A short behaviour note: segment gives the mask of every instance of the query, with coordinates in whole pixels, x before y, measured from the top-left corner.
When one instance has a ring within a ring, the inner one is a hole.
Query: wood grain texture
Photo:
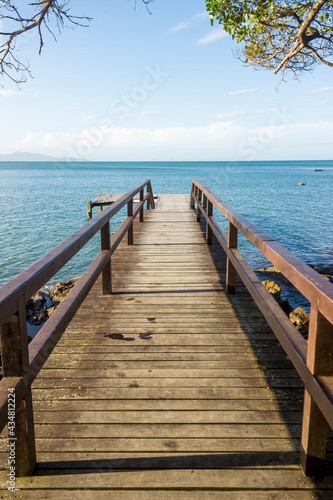
[[[122,242],[112,258],[112,295],[103,295],[101,279],[92,289],[35,381],[32,391],[35,419],[38,466],[33,478],[17,479],[17,498],[69,498],[174,499],[222,498],[226,500],[271,499],[333,499],[333,476],[329,473],[325,480],[315,481],[303,475],[299,463],[303,397],[303,385],[269,327],[241,282],[237,281],[237,293],[231,297],[225,293],[226,258],[213,236],[211,245],[206,244],[205,225],[196,223],[196,216],[189,208],[189,196],[158,196],[156,210],[145,210],[143,222],[134,223],[133,246]],[[0,464],[4,473],[1,489],[6,490],[6,440],[4,436],[0,450]]]

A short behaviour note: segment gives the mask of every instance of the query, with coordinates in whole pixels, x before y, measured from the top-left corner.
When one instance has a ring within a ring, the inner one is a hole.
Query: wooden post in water
[[[128,230],[128,245],[133,245],[133,223],[132,223]],[[132,199],[128,202],[127,206],[128,208],[127,213],[128,217],[132,217],[133,215],[133,199]]]
[[[102,272],[102,285],[103,295],[108,295],[112,294],[112,290],[111,257],[107,264],[104,268]],[[110,223],[108,220],[101,229],[101,250],[110,250]]]
[[[329,431],[329,425],[316,404],[305,389],[301,449],[301,464],[306,475],[317,476],[322,476],[325,472],[326,456]],[[333,325],[327,321],[325,317],[319,312],[317,303],[312,303],[311,309],[308,340],[307,361],[307,365],[312,374],[318,376],[328,376],[333,377]]]
[[[226,290],[228,294],[234,294],[236,290],[236,271],[232,263],[229,258],[227,258],[226,281]],[[228,249],[237,249],[237,241],[238,231],[236,227],[229,221],[228,226]]]
[[[91,220],[92,216],[92,203],[93,202],[89,201],[87,203],[87,219],[90,220]]]
[[[26,389],[26,397],[17,404],[15,400],[15,393],[9,391],[8,396],[9,411],[13,405],[15,408],[15,419],[8,422],[13,422],[13,426],[8,425],[9,433],[9,443],[15,443],[15,476],[20,477],[32,474],[36,464],[36,457],[33,413],[31,391],[30,384]],[[19,309],[0,329],[2,366],[4,378],[11,377],[22,377],[27,372],[29,365],[28,342],[26,323],[26,314],[25,301],[22,296],[19,300]]]

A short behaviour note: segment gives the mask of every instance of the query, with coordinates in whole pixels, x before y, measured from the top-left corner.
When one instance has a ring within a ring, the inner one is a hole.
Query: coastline
[[[260,279],[261,281],[268,280],[273,280],[281,286],[281,301],[287,301],[293,309],[301,306],[309,315],[310,311],[310,303],[285,277],[276,267],[270,266],[272,267],[255,269],[254,271]],[[309,266],[333,284],[333,263],[331,264],[318,264]]]

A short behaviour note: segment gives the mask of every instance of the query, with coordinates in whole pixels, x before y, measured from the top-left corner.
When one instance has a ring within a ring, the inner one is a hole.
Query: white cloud
[[[205,10],[200,13],[193,16],[193,19],[199,22],[203,21],[207,19],[209,19],[209,13]]]
[[[308,92],[308,94],[318,93],[323,92],[329,91],[333,91],[333,86],[328,86],[330,87],[323,87],[314,89]]]
[[[208,11],[204,11],[200,13],[192,16],[190,20],[188,21],[181,22],[177,24],[169,30],[169,33],[175,33],[195,26],[199,23],[209,18]]]
[[[9,97],[16,95],[23,95],[23,92],[19,91],[9,90],[0,89],[0,96]]]
[[[321,101],[317,101],[301,103],[303,107],[318,106],[322,106],[328,104],[332,102],[332,100],[323,100]]]
[[[82,121],[89,121],[93,120],[93,116],[84,116],[86,117],[82,117]]]
[[[254,92],[258,90],[259,89],[252,88],[250,89],[246,89],[234,91],[231,91],[227,94],[230,95],[236,95],[246,93]]]
[[[217,29],[213,29],[208,33],[197,40],[196,45],[205,45],[216,42],[217,41],[229,35],[221,28],[215,28]]]
[[[331,138],[333,134],[333,122],[325,122],[298,124],[276,119],[263,126],[255,128],[237,125],[231,121],[215,122],[203,127],[173,127],[154,129],[117,127],[106,125],[87,128],[78,133],[50,132],[29,133],[15,144],[11,146],[11,150],[20,150],[66,157],[74,157],[93,160],[135,160],[139,161],[156,160],[197,160],[214,160],[225,159],[229,160],[276,159],[328,159],[333,157],[333,147]]]
[[[235,111],[217,114],[216,117],[218,119],[230,119],[245,116],[251,116],[261,114],[270,113],[274,113],[279,110],[276,108],[268,108],[266,109],[261,109],[249,112],[249,111],[242,110],[244,111]]]
[[[249,113],[245,111],[232,111],[234,112],[230,112],[218,114],[216,116],[217,119],[224,119],[235,118],[248,115]]]
[[[273,112],[277,111],[277,108],[267,108],[265,109],[257,110],[256,113],[260,114],[262,113]]]
[[[55,132],[28,132],[23,138],[12,145],[10,149],[32,152],[48,153],[53,154],[57,150],[63,150],[67,147],[70,147],[75,141],[79,139],[80,135],[75,133]]]
[[[139,151],[145,149],[153,150],[174,149],[184,149],[207,148],[219,144],[223,146],[229,144],[242,134],[243,128],[229,122],[213,123],[205,127],[173,127],[156,129],[115,127],[106,125],[93,127],[82,130],[80,134],[58,132],[54,133],[48,132],[29,132],[23,138],[12,145],[10,149],[52,154],[56,152],[58,156],[65,156],[89,158],[91,154],[103,152],[106,156],[110,154],[108,150]]]
[[[158,117],[167,116],[164,114],[152,111],[144,111],[140,113],[139,112],[139,116],[150,117]]]
[[[176,32],[181,31],[188,28],[192,26],[193,25],[189,22],[183,22],[181,23],[180,23],[171,28],[170,31],[172,33]]]

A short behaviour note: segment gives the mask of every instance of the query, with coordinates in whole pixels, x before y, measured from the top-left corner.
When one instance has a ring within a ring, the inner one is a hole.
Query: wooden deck
[[[189,197],[181,195],[159,197],[156,209],[145,211],[145,222],[134,225],[134,246],[123,244],[112,260],[113,296],[102,296],[100,281],[94,286],[33,385],[38,466],[34,477],[17,478],[16,498],[103,499],[224,499],[228,500],[299,499],[333,499],[333,477],[331,473],[323,480],[316,482],[304,475],[299,464],[303,393],[303,384],[243,284],[239,284],[236,295],[225,294],[225,256],[217,244],[206,246],[203,231],[189,207]],[[9,498],[12,493],[1,491],[0,498]]]

